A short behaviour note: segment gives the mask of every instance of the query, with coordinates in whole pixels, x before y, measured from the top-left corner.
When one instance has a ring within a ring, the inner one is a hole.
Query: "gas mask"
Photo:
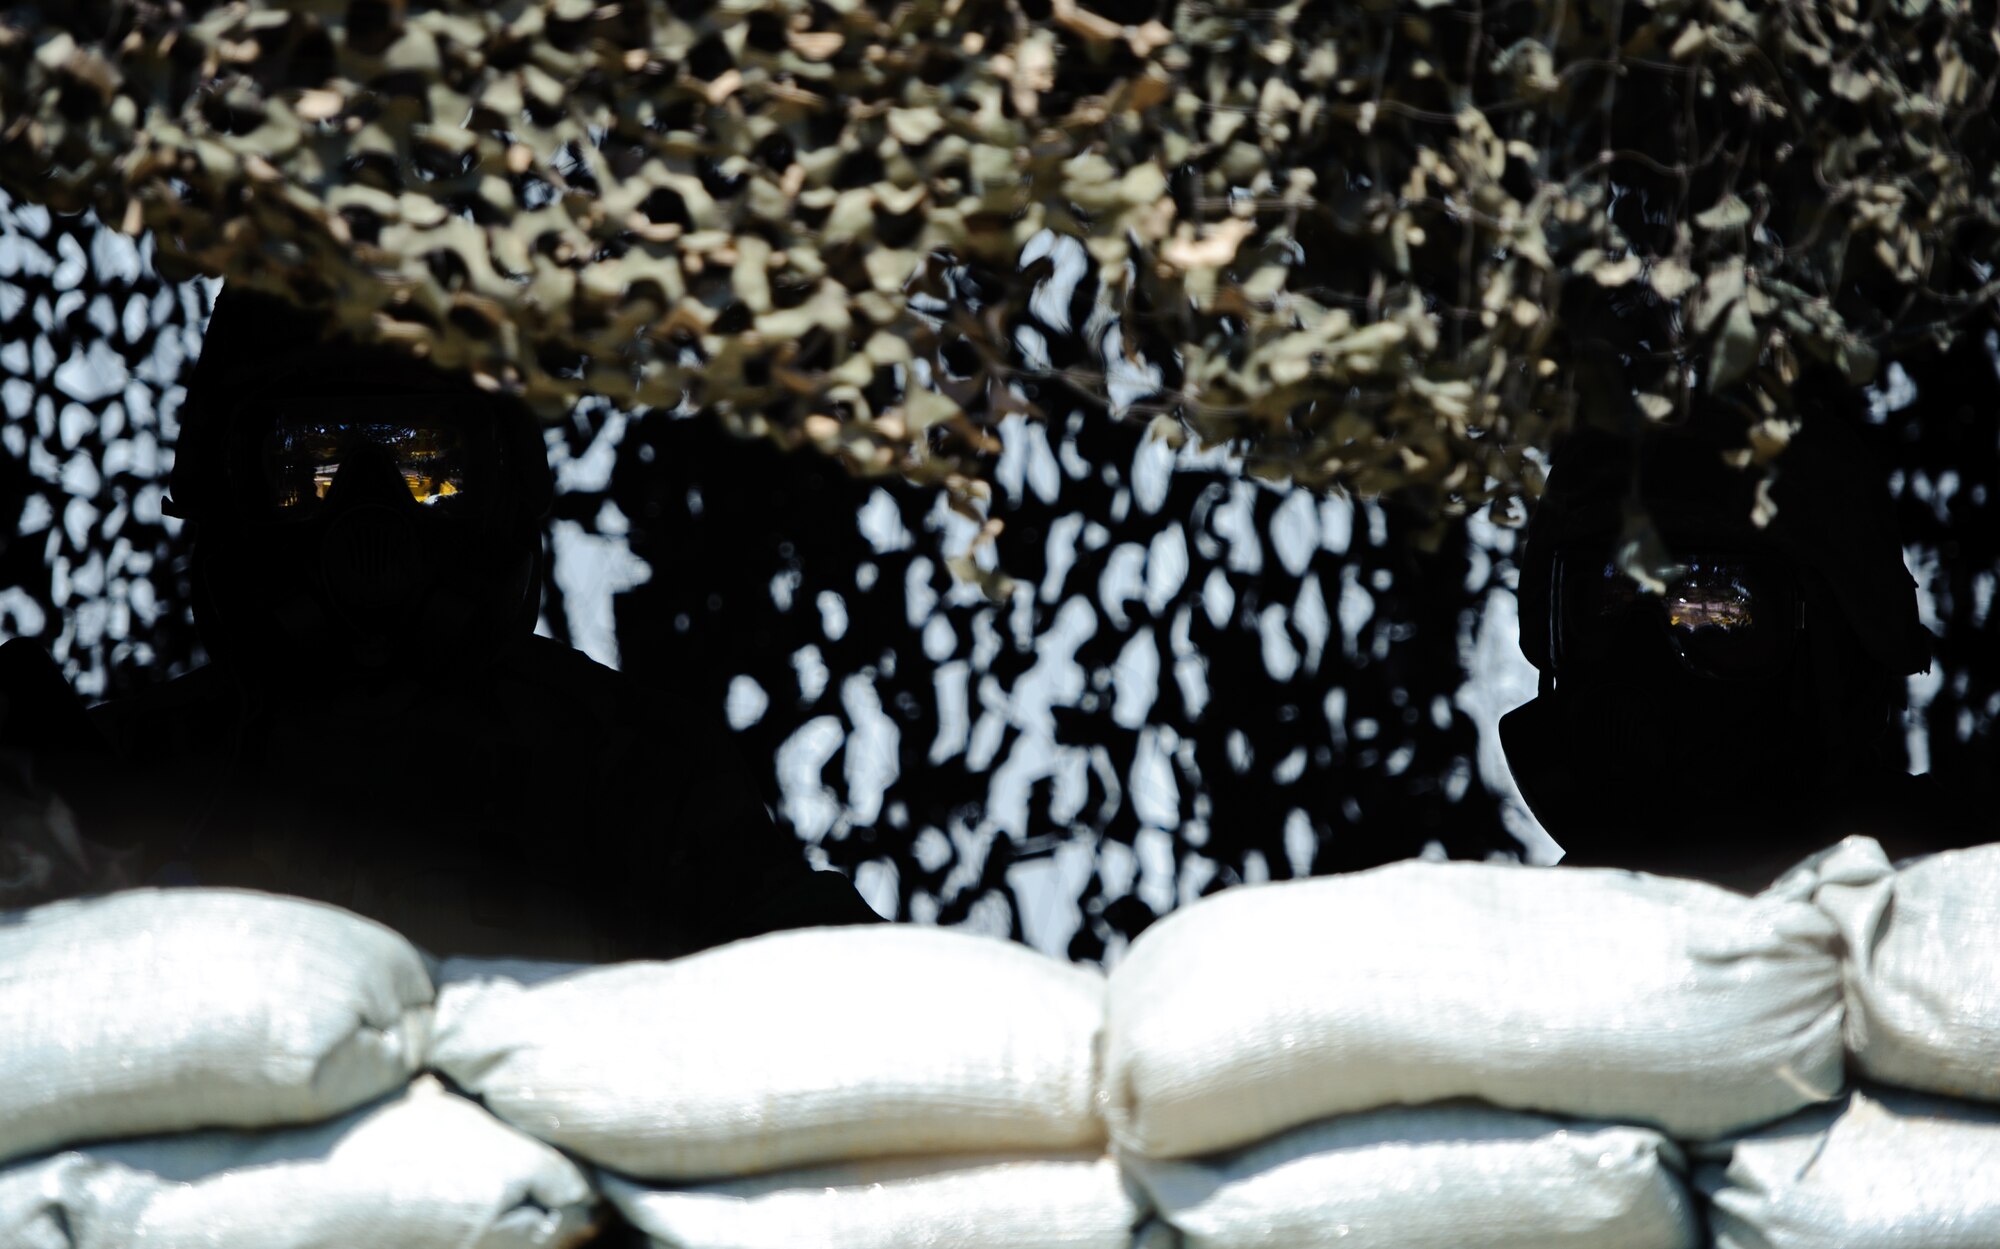
[[[1522,653],[1541,672],[1538,696],[1502,719],[1501,735],[1511,771],[1538,819],[1576,861],[1621,863],[1706,849],[1738,857],[1786,829],[1796,832],[1836,819],[1864,791],[1890,785],[1902,771],[1892,713],[1903,674],[1923,669],[1929,653],[1877,463],[1839,417],[1808,419],[1774,466],[1775,482],[1725,464],[1727,426],[1654,431],[1633,439],[1585,429],[1558,450],[1518,568]],[[1647,591],[1619,569],[1648,567],[1660,583]]]
[[[413,671],[430,675],[488,662],[504,641],[532,627],[539,585],[539,532],[508,458],[502,418],[481,395],[442,392],[285,400],[235,415],[228,467],[231,515],[221,533],[205,532],[197,548],[198,577],[207,609],[204,632],[219,628],[233,649],[274,679],[306,682]]]
[[[1688,845],[1740,830],[1742,819],[1794,792],[1806,779],[1806,744],[1813,740],[1798,679],[1805,627],[1805,599],[1791,566],[1775,554],[1728,547],[1688,547],[1659,593],[1648,593],[1617,569],[1607,548],[1578,543],[1556,552],[1549,581],[1550,669],[1541,696],[1503,721],[1503,738],[1525,797],[1573,856],[1589,859],[1591,837],[1654,834]]]

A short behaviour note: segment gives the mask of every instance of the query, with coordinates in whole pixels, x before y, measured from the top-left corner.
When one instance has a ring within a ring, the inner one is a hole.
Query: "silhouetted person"
[[[171,486],[172,510],[192,522],[196,622],[211,663],[150,693],[97,707],[95,717],[129,769],[121,818],[142,826],[149,880],[252,887],[327,900],[381,920],[433,951],[587,959],[668,956],[772,929],[874,918],[844,876],[808,870],[800,845],[775,827],[717,722],[659,698],[569,648],[535,635],[545,517],[553,489],[540,431],[523,406],[402,354],[327,337],[317,319],[270,298],[233,290],[220,297],[188,392]]]
[[[1977,840],[1925,779],[1904,774],[1901,713],[1906,677],[1930,666],[1930,643],[1898,541],[1882,471],[1838,418],[1809,419],[1778,460],[1767,526],[1752,521],[1760,472],[1730,469],[1718,442],[1695,431],[1658,432],[1636,444],[1587,430],[1559,449],[1526,539],[1519,587],[1521,647],[1541,673],[1538,697],[1502,719],[1503,744],[1523,794],[1570,864],[1621,866],[1760,888],[1789,864],[1851,832],[1876,836],[1895,858]],[[1649,516],[1675,568],[1652,594],[1619,570],[1619,546],[1638,540],[1638,513]]]

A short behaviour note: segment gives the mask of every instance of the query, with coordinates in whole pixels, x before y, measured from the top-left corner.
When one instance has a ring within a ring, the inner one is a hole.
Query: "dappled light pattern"
[[[1455,531],[1429,556],[1412,543],[1413,525],[1395,511],[1262,488],[1214,468],[1170,472],[1170,454],[1127,427],[1080,419],[1056,450],[1023,426],[1016,495],[1002,472],[1000,559],[1017,584],[997,603],[954,583],[941,554],[948,517],[925,492],[856,482],[821,460],[731,440],[706,423],[649,417],[626,430],[610,495],[652,577],[618,601],[618,644],[626,670],[732,712],[749,754],[777,760],[775,801],[799,832],[897,917],[974,923],[1095,958],[1169,908],[1231,882],[1364,866],[1438,848],[1477,857],[1514,848],[1476,771],[1477,732],[1452,699],[1464,676],[1461,654],[1493,566]],[[1061,914],[1035,913],[1053,888]]]
[[[183,366],[195,357],[207,311],[207,282],[166,283],[151,270],[151,248],[80,217],[55,217],[35,205],[0,208],[0,405],[4,405],[4,456],[0,456],[0,635],[40,638],[62,665],[79,692],[93,699],[133,689],[193,665],[198,656],[178,521],[162,514]]]
[[[1174,451],[1114,411],[1145,379],[1096,386],[1085,363],[1119,360],[1117,319],[1091,316],[1090,265],[1053,247],[1014,348],[1042,371],[1036,398],[1067,419],[1002,424],[988,539],[928,489],[854,479],[828,458],[731,439],[711,421],[587,406],[549,435],[559,483],[543,627],[642,680],[689,694],[731,726],[775,808],[817,860],[846,870],[885,914],[1000,931],[1085,960],[1109,957],[1162,912],[1231,882],[1346,869],[1427,852],[1475,858],[1514,853],[1463,700],[1466,658],[1487,597],[1509,593],[1508,530],[1244,480],[1221,458]],[[0,458],[0,632],[42,640],[88,698],[127,693],[199,661],[188,605],[183,535],[160,511],[182,368],[197,347],[206,289],[161,282],[138,247],[91,224],[26,208],[0,212],[0,309],[6,456]],[[1933,363],[1891,367],[1874,403],[1876,437],[1942,643],[1934,673],[1915,680],[1909,744],[1917,763],[1952,778],[1990,771],[2000,702],[1994,611],[2000,381],[1991,334]],[[985,578],[987,593],[952,574],[951,560]]]
[[[1908,742],[1913,768],[1966,782],[1990,782],[2000,770],[2000,607],[1995,601],[2000,575],[2000,331],[1989,331],[1980,339],[1964,339],[1944,357],[1891,365],[1885,387],[1875,396],[1870,415],[1881,425],[1881,444],[1897,501],[1898,528],[1906,544],[1906,558],[1918,580],[1928,628],[1940,637],[1932,672],[1912,678]]]

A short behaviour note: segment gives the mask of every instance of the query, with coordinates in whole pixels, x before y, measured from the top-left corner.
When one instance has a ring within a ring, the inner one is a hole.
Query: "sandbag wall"
[[[1874,843],[1855,838],[1806,863],[1754,899],[1688,881],[1597,871],[1408,862],[1364,874],[1230,890],[1170,916],[1143,935],[1109,978],[988,938],[904,925],[775,934],[670,962],[574,968],[429,960],[391,931],[328,906],[230,890],[146,890],[0,915],[0,1249],[112,1249],[124,1246],[563,1246],[587,1241],[613,1207],[658,1245],[696,1249],[937,1247],[1532,1246],[1638,1249],[2000,1245],[2000,1039],[2000,845],[1891,867]]]

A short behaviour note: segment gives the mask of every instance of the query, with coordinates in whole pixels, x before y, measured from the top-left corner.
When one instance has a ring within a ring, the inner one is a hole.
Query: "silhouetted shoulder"
[[[566,759],[568,775],[589,778],[628,850],[620,857],[659,889],[683,927],[703,945],[788,927],[871,922],[878,919],[843,874],[810,869],[802,845],[773,821],[722,717],[669,693],[653,689],[560,643],[539,636],[510,652],[505,663],[507,680],[519,693],[515,706],[532,714],[545,759]]]
[[[706,713],[685,699],[652,689],[560,642],[535,635],[511,651],[501,665],[507,678],[547,698],[567,701],[608,729],[643,735],[711,735],[725,729],[719,714]]]
[[[90,707],[89,718],[123,760],[129,763],[165,762],[211,754],[222,737],[230,732],[241,713],[241,699],[224,672],[214,665],[205,665],[159,685]]]

